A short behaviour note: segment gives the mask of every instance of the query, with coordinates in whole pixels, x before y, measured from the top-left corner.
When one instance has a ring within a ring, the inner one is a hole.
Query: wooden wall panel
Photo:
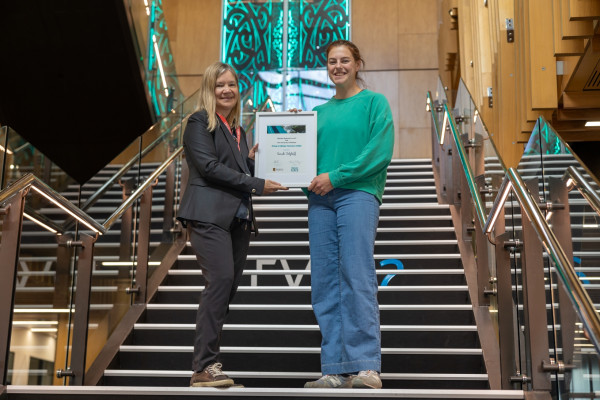
[[[553,5],[552,5],[554,29],[553,28],[554,38],[554,56],[580,55],[583,54],[584,48],[583,39],[563,39],[562,34],[563,28],[562,26],[563,22],[561,8],[561,0],[553,0]]]
[[[395,70],[399,68],[398,37],[399,30],[398,21],[398,0],[378,0],[375,8],[372,1],[360,0],[353,0],[351,10],[352,16],[351,39],[359,48],[366,64],[366,68],[370,70]]]
[[[498,0],[491,5],[495,8],[494,15],[497,20],[496,24],[498,31],[498,51],[495,57],[494,108],[494,122],[490,133],[499,152],[507,167],[517,167],[521,152],[516,145],[520,126],[517,122],[517,111],[515,99],[516,95],[516,67],[515,63],[516,51],[516,44],[507,42],[506,18],[514,19],[514,0]]]
[[[460,73],[460,61],[458,57],[458,24],[457,20],[451,17],[449,11],[458,6],[458,0],[441,0],[440,7],[440,21],[438,35],[438,70],[439,76],[444,86],[448,88],[447,91],[451,105],[454,100],[454,94],[458,88]]]
[[[489,8],[484,5],[484,3],[478,0],[472,0],[471,6],[475,11],[473,19],[475,35],[474,36],[474,70],[476,85],[476,102],[475,104],[485,118],[485,114],[489,111],[487,91],[487,88],[492,87],[492,72],[491,45],[489,12]]]
[[[399,33],[437,33],[438,29],[437,22],[439,19],[439,0],[396,0],[398,7],[398,25]],[[379,6],[379,0],[376,1],[377,7],[373,7],[374,2],[372,0],[367,2],[376,10]],[[356,4],[356,0],[353,0],[352,4]]]
[[[458,28],[459,32],[459,53],[461,68],[461,76],[468,88],[475,88],[473,67],[474,63],[473,58],[473,44],[472,40],[474,36],[470,0],[458,0],[459,24]]]
[[[533,110],[546,109],[554,109],[558,107],[556,72],[556,60],[554,56],[553,39],[553,25],[548,22],[553,20],[552,8],[547,6],[549,0],[527,0],[529,8],[528,13],[528,21],[530,38],[528,43],[530,58],[531,90],[531,102]]]
[[[398,64],[398,69],[402,70],[409,69],[438,69],[438,57],[437,46],[432,46],[432,43],[437,43],[437,33],[416,33],[410,34],[399,34],[398,39],[398,53],[399,57]]]
[[[425,95],[427,91],[436,91],[438,75],[438,49],[437,42],[440,13],[438,0],[377,0],[377,7],[373,7],[373,0],[352,0],[352,41],[356,43],[365,59],[366,67],[364,75],[368,88],[385,95],[392,109],[396,135],[394,157],[407,158],[423,158],[431,156],[430,133],[430,117],[425,110]]]
[[[199,89],[204,71],[212,63],[219,60],[220,52],[221,8],[222,4],[221,0],[169,0],[163,2],[163,8],[166,21],[168,27],[170,47],[175,61],[178,80],[183,94],[187,97]]]
[[[593,35],[593,21],[576,21],[570,19],[570,0],[561,0],[561,34],[564,39],[589,37]]]
[[[597,0],[569,0],[570,20],[591,20],[600,18],[600,2]]]

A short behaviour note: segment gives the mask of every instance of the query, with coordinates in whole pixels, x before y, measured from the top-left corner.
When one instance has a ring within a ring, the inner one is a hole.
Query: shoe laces
[[[327,374],[329,375],[325,375],[322,379],[325,381],[332,382],[333,384],[338,385],[342,384],[342,380],[340,376],[335,374]]]
[[[215,363],[210,365],[206,368],[207,372],[213,376],[223,375],[222,368],[222,363]]]
[[[378,371],[370,370],[367,370],[363,371],[359,371],[358,376],[370,376],[374,374],[376,375],[380,375],[376,372]]]

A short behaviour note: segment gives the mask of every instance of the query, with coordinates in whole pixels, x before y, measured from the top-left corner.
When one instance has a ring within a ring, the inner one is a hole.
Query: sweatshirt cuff
[[[331,183],[334,188],[341,186],[343,183],[341,180],[340,174],[337,170],[329,173],[329,178]]]

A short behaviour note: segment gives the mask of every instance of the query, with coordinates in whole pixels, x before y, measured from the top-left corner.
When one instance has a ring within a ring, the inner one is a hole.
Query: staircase
[[[252,238],[247,266],[244,277],[225,325],[222,340],[222,360],[226,373],[246,388],[216,389],[188,389],[196,312],[204,282],[189,243],[115,358],[96,388],[9,386],[9,398],[35,398],[27,395],[83,398],[87,395],[116,398],[135,396],[174,398],[178,396],[300,398],[350,397],[355,398],[523,398],[523,391],[490,391],[489,384],[448,205],[437,205],[431,160],[395,160],[389,167],[375,249],[375,257],[378,268],[382,340],[382,377],[384,389],[376,391],[349,389],[339,390],[304,390],[304,381],[316,379],[321,375],[319,358],[321,337],[310,303],[310,272],[306,196],[298,189],[253,199],[261,235]],[[113,204],[98,203],[95,208],[98,213],[115,208]]]

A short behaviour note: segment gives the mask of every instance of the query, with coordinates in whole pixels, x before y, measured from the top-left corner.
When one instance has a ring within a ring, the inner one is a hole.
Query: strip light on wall
[[[585,123],[585,127],[596,127],[600,126],[600,121],[588,121]]]
[[[59,330],[56,328],[32,328],[29,330],[33,333],[55,333]]]
[[[157,64],[158,64],[161,77],[165,92],[165,95],[168,96],[168,92],[166,79],[163,68],[162,63],[162,61],[156,39],[156,35],[153,35],[153,40],[155,51],[155,52],[157,59]]]

